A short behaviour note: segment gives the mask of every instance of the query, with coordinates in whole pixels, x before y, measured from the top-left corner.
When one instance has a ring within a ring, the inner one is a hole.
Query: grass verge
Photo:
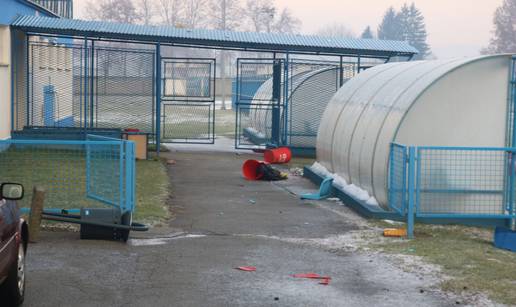
[[[57,208],[61,209],[78,208],[106,208],[110,206],[89,197],[90,194],[100,196],[112,201],[118,201],[119,187],[117,173],[120,167],[116,154],[111,156],[112,152],[105,146],[100,149],[106,150],[104,159],[91,160],[91,177],[88,181],[88,175],[86,171],[88,164],[84,149],[77,146],[59,146],[12,146],[8,149],[0,152],[0,182],[15,182],[23,184],[26,191],[24,199],[19,202],[20,207],[29,207],[32,196],[32,190],[35,185],[41,186],[46,190],[45,201],[45,208]],[[141,221],[152,224],[168,217],[166,206],[169,190],[169,182],[165,165],[159,160],[136,161],[136,208],[135,219]],[[87,191],[88,184],[91,191]]]
[[[441,286],[443,290],[459,294],[464,293],[486,293],[490,299],[499,303],[511,305],[516,303],[516,253],[498,249],[493,246],[493,230],[472,227],[423,225],[417,224],[415,234],[415,239],[390,242],[371,245],[388,253],[420,256],[429,263],[436,264],[442,268],[444,274],[450,277],[441,282]]]
[[[166,201],[169,195],[170,186],[166,168],[162,161],[157,159],[155,160],[142,160],[136,162],[136,211],[134,217],[135,220],[153,223],[166,219],[169,212],[166,207]]]

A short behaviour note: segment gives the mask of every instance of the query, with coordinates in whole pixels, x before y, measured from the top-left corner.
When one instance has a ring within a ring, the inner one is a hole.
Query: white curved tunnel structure
[[[289,91],[288,121],[287,142],[290,146],[297,147],[315,148],[316,138],[321,118],[324,111],[328,103],[340,86],[339,77],[339,67],[327,67],[316,70],[310,70],[297,73],[292,76],[289,81],[290,90]],[[270,106],[273,82],[271,78],[260,86],[255,95],[252,102],[253,108],[250,112],[250,126],[259,133],[266,137],[270,137],[270,131],[272,120],[272,110]]]
[[[317,140],[317,160],[328,170],[344,178],[348,184],[353,184],[367,191],[370,195],[374,196],[382,207],[387,207],[387,180],[390,143],[394,142],[411,145],[446,146],[480,146],[505,147],[506,116],[507,112],[510,54],[472,58],[431,61],[420,61],[384,64],[368,69],[350,80],[339,89],[326,108],[319,129]]]

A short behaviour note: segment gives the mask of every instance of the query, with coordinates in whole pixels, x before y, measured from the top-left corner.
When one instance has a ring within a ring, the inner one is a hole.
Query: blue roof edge
[[[370,54],[390,56],[405,55],[410,56],[419,52],[407,42],[372,39],[341,38],[304,35],[228,31],[200,29],[186,29],[167,26],[152,26],[72,19],[30,16],[20,16],[11,23],[12,27],[19,28],[28,32],[38,32],[59,35],[98,37],[113,39],[121,39],[160,42],[166,42],[182,44],[203,45],[251,45],[258,49],[269,49],[278,48],[286,50],[291,49],[298,51],[305,51],[327,53],[344,54],[347,50],[352,54]]]

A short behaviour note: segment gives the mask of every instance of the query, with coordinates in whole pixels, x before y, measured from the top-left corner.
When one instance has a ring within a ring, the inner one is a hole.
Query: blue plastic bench
[[[334,178],[327,177],[321,182],[318,193],[310,193],[302,194],[300,195],[301,199],[320,200],[327,198],[331,195],[331,190],[333,179]]]

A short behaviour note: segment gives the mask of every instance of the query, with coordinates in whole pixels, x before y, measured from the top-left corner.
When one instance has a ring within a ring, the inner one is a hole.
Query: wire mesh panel
[[[18,99],[16,110],[19,122],[24,122],[24,125],[18,125],[17,130],[26,126],[69,127],[82,127],[86,121],[87,106],[85,102],[88,98],[83,94],[89,83],[84,79],[85,49],[79,46],[53,44],[31,41],[29,45],[28,60],[28,88],[27,107],[24,106],[24,102]],[[25,116],[25,121],[20,120]]]
[[[143,132],[154,134],[155,107],[154,98],[154,76],[155,56],[153,52],[140,50],[105,48],[97,48],[94,52],[95,56],[94,89],[94,103],[92,115],[93,126],[97,128],[136,128]]]
[[[508,211],[513,205],[513,200],[509,201],[508,197],[512,197],[508,191],[514,191],[514,184],[508,185],[508,179],[514,180],[514,164],[511,163],[512,149],[496,148],[458,148],[436,147],[419,147],[417,156],[416,183],[416,213],[420,216],[441,216],[445,217],[462,216],[485,217],[507,217],[512,213]]]
[[[394,144],[391,144],[389,168],[389,184],[388,188],[389,194],[389,207],[391,208],[403,216],[405,215],[407,206],[407,198],[406,200],[407,192],[407,149],[404,145]]]
[[[161,114],[162,122],[162,128],[161,141],[167,143],[187,143],[214,144],[215,138],[215,59],[189,58],[162,58],[162,110]]]
[[[190,102],[188,103],[172,103],[163,105],[162,130],[162,141],[166,143],[194,143],[213,144],[214,140],[215,118],[214,120],[215,107],[213,102]]]
[[[163,99],[177,101],[215,101],[215,59],[177,58],[165,58],[163,61],[162,74],[163,72]]]
[[[236,147],[239,148],[252,149],[257,148],[255,149],[263,148],[270,142],[272,133],[272,116],[270,116],[273,107],[269,104],[237,104],[236,115],[236,126],[237,128],[235,137]],[[251,118],[258,113],[263,113],[265,117],[261,118],[258,122],[255,118]]]
[[[355,75],[355,65],[350,63],[346,63],[341,66],[339,62],[321,61],[312,61],[295,59],[289,62],[288,87],[288,93],[285,105],[285,112],[288,119],[286,130],[286,144],[290,146],[304,148],[315,148],[317,133],[322,115],[326,107],[330,100],[340,87],[342,77],[344,82]]]
[[[5,182],[14,182],[23,184],[26,190],[25,198],[19,203],[23,207],[30,207],[33,187],[37,185],[42,187],[46,190],[45,201],[45,208],[73,209],[85,207],[100,207],[108,205],[130,210],[134,207],[134,198],[129,198],[125,196],[130,192],[134,191],[134,156],[126,145],[130,142],[120,140],[110,139],[102,141],[54,141],[32,140],[8,140],[0,141],[0,181]]]
[[[272,94],[272,90],[255,97],[258,90],[265,82],[273,77],[274,67],[274,59],[249,59],[239,58],[237,61],[237,86],[236,84],[237,103],[244,104],[251,104],[253,100],[268,103],[273,99]]]

